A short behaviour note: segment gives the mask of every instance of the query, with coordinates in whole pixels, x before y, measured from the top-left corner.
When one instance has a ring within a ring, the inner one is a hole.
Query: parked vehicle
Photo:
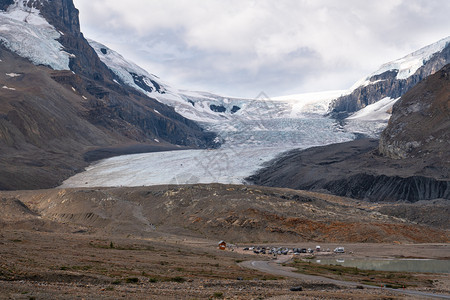
[[[334,249],[334,253],[345,253],[344,247],[338,247]]]

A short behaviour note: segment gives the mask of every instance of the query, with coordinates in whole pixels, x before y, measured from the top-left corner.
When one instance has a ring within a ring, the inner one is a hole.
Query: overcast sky
[[[74,0],[75,5],[80,11],[81,28],[84,35],[106,45],[160,78],[178,88],[209,91],[228,96],[255,97],[262,91],[271,97],[290,94],[349,88],[354,82],[377,69],[381,64],[401,57],[413,51],[450,35],[450,0],[382,0],[372,1],[350,0],[122,0]]]

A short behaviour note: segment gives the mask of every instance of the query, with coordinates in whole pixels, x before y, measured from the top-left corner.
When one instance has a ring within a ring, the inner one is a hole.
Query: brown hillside
[[[379,151],[383,154],[394,159],[412,157],[433,157],[436,161],[436,165],[443,164],[444,167],[450,168],[450,63],[434,75],[429,77],[420,83],[403,96],[394,106],[392,116],[387,127],[381,136],[380,140]]]
[[[19,201],[40,219],[75,226],[92,233],[112,235],[131,235],[140,237],[173,234],[213,239],[224,239],[237,242],[287,241],[292,242],[306,241],[337,242],[448,242],[448,231],[418,224],[380,212],[380,206],[373,206],[344,198],[285,189],[213,184],[209,185],[170,186],[127,188],[61,189],[41,191],[17,192],[5,192],[0,195],[12,204]],[[22,222],[23,214],[18,210],[16,222]],[[8,219],[9,227],[15,223]],[[16,206],[22,211],[22,206]]]

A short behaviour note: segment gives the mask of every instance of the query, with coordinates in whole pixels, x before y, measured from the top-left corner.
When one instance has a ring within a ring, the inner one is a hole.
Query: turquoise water
[[[360,269],[367,270],[390,271],[415,272],[426,273],[450,273],[450,260],[439,260],[417,259],[332,259],[326,258],[328,259],[315,259],[316,263],[332,265],[340,265],[348,267],[356,267]]]

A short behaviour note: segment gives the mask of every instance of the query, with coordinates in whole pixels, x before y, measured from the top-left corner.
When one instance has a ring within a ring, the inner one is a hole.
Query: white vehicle
[[[338,247],[334,249],[334,252],[337,253],[345,253],[344,247]]]

